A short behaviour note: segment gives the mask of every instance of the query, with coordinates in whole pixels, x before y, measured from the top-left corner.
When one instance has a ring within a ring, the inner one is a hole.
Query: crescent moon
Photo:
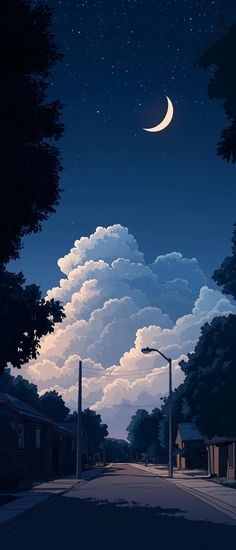
[[[160,123],[154,127],[148,128],[143,128],[143,130],[150,132],[158,132],[166,128],[170,123],[173,117],[174,110],[173,105],[169,97],[167,96],[166,96],[168,104],[168,106],[166,114],[164,118],[161,123]]]

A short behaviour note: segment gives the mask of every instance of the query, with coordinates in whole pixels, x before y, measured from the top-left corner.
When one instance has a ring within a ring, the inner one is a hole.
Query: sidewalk
[[[0,507],[0,531],[9,525],[21,519],[24,515],[34,511],[42,506],[47,502],[59,496],[64,494],[73,488],[90,480],[96,477],[99,477],[104,470],[104,466],[103,468],[95,468],[82,474],[82,478],[78,480],[74,478],[67,478],[57,479],[35,485],[32,489],[22,492],[16,492],[11,494],[16,498],[10,502]]]
[[[174,468],[173,479],[168,478],[168,470],[159,468],[156,466],[146,466],[142,464],[136,464],[132,463],[130,465],[143,470],[158,477],[165,478],[170,483],[172,483],[187,492],[218,510],[236,521],[236,490],[213,482],[209,480],[208,476],[191,477],[175,469]]]

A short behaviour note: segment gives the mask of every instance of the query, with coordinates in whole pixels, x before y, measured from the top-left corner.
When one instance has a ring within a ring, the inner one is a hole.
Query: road
[[[32,515],[23,519],[22,523],[0,538],[0,550],[12,550],[17,548],[25,550],[157,550],[206,550],[227,549],[236,550],[236,523],[213,508],[165,480],[128,465],[117,464],[112,466],[100,477],[84,483],[48,504]]]

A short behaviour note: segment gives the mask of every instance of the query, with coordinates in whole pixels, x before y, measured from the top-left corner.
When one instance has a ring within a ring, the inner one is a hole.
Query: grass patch
[[[227,478],[215,477],[211,477],[213,478],[209,478],[209,481],[216,483],[217,483],[226,487],[232,488],[236,489],[236,480],[231,479]]]

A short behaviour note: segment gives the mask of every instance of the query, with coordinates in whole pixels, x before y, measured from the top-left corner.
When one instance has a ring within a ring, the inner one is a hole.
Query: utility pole
[[[78,415],[77,420],[77,439],[76,460],[76,479],[80,479],[81,478],[82,468],[82,362],[80,359],[79,363],[78,374],[78,407],[77,411]]]
[[[171,359],[168,360],[169,364],[169,478],[173,478],[173,459],[172,438],[172,363]]]
[[[172,360],[163,354],[159,349],[146,347],[141,349],[142,353],[147,354],[154,352],[156,352],[161,356],[168,362],[169,366],[169,402],[168,400],[169,408],[169,462],[168,466],[169,474],[169,478],[173,478],[173,454],[172,433]]]

